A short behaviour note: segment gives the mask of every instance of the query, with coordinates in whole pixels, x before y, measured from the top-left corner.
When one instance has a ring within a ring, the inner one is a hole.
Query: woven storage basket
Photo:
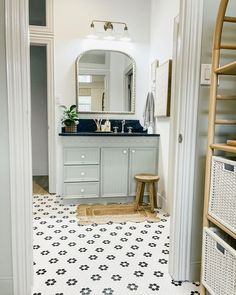
[[[234,161],[220,157],[214,156],[212,159],[212,168],[211,181],[210,196],[208,213],[214,218],[233,232],[236,233],[236,179],[236,161]]]
[[[203,285],[207,288],[211,295],[236,295],[236,241],[228,236],[224,235],[221,231],[213,228],[204,228],[203,235],[203,249],[202,253],[203,257],[202,270],[202,281]]]

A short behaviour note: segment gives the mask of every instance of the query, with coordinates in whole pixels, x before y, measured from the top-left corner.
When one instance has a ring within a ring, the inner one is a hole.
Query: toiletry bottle
[[[105,131],[106,131],[110,132],[111,130],[111,124],[109,120],[107,119],[105,123]]]

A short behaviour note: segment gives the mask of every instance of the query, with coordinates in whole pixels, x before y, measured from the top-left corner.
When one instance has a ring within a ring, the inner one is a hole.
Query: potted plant
[[[77,125],[79,121],[78,117],[78,113],[76,111],[76,105],[71,105],[70,107],[66,107],[65,105],[60,106],[63,108],[63,116],[61,120],[61,121],[65,127],[65,132],[71,133],[72,132],[77,132]]]

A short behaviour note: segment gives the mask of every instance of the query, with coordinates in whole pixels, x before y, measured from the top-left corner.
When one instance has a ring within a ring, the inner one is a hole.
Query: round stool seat
[[[152,174],[148,174],[142,173],[144,174],[137,174],[133,177],[138,181],[139,181],[147,183],[152,182],[156,182],[158,181],[160,177],[158,175]]]

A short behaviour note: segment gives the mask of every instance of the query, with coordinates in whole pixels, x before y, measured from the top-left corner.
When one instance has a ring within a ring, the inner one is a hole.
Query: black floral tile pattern
[[[33,295],[150,295],[154,294],[163,295],[187,295],[200,294],[198,290],[199,283],[185,283],[172,280],[168,273],[169,245],[169,216],[158,210],[161,219],[159,223],[144,222],[140,223],[134,223],[130,222],[117,224],[110,222],[105,225],[92,224],[88,226],[78,225],[75,215],[76,206],[64,206],[61,198],[56,196],[34,196],[34,222],[33,226],[34,238],[33,252],[34,258],[34,286]]]

